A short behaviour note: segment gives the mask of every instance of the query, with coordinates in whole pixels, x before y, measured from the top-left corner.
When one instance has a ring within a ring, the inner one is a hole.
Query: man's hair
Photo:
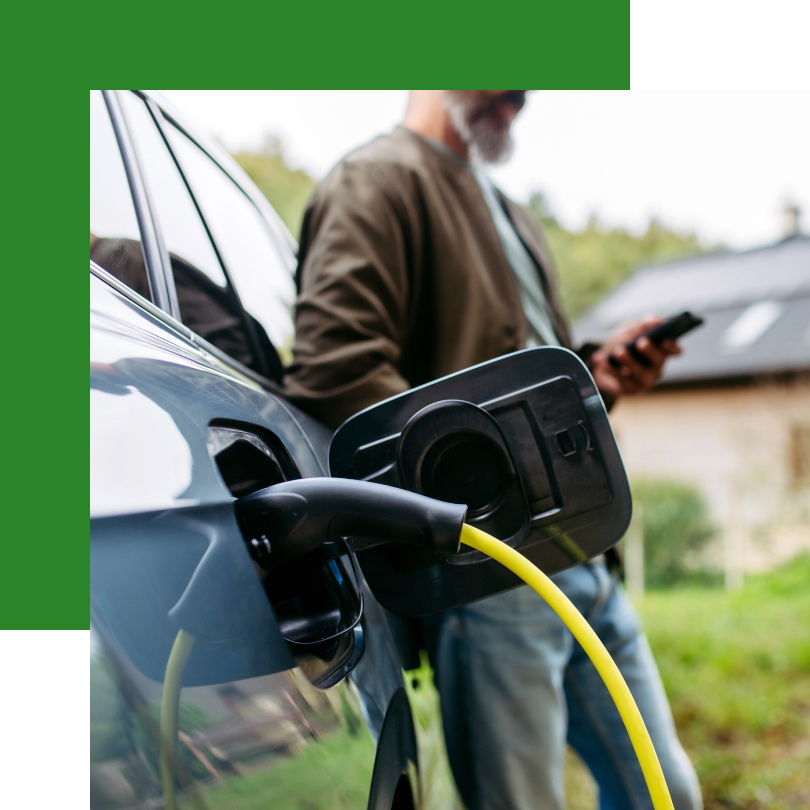
[[[468,91],[443,90],[444,105],[453,126],[461,139],[469,148],[472,161],[493,164],[504,162],[511,154],[513,146],[509,125],[504,126],[500,119],[488,114],[490,104],[498,103],[496,99],[483,99]]]

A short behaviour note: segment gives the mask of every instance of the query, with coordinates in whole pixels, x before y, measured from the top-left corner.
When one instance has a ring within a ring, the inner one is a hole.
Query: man
[[[551,258],[541,232],[528,214],[500,193],[477,166],[502,160],[511,149],[510,126],[525,102],[525,91],[412,91],[403,127],[361,148],[342,161],[316,190],[304,218],[299,258],[299,296],[294,360],[285,383],[293,400],[334,427],[363,408],[425,382],[530,345],[571,345],[554,286]],[[560,620],[532,590],[521,587],[428,621],[425,634],[439,687],[449,756],[458,787],[469,810],[488,808],[562,808],[565,740],[579,752],[599,783],[601,808],[651,808],[650,798],[627,734],[598,675]],[[628,680],[656,746],[677,810],[692,810],[701,806],[696,777],[678,742],[658,674],[631,607],[602,562],[593,561],[554,575],[555,581],[590,621]],[[607,404],[620,396],[648,391],[659,378],[666,357],[680,350],[671,341],[658,348],[642,337],[638,345],[649,365],[637,363],[624,345],[659,320],[651,318],[621,327],[603,346],[580,350]],[[607,360],[611,354],[620,361],[618,371]]]

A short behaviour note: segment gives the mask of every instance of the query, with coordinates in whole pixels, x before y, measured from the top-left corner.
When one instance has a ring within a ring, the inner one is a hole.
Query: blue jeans
[[[600,810],[651,810],[652,804],[638,761],[616,707],[595,668],[559,618],[532,589],[523,587],[444,614],[435,625],[431,652],[442,703],[442,712],[449,757],[457,785],[468,810],[561,810],[565,807],[563,780],[566,741],[579,753],[598,783]],[[667,699],[654,661],[631,604],[601,562],[591,561],[551,577],[586,617],[618,665],[638,705],[657,752],[676,810],[700,810],[702,803],[696,775],[677,738]]]

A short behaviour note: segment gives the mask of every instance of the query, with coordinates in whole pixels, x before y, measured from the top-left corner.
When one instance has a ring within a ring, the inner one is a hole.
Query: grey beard
[[[451,123],[461,139],[469,148],[472,162],[495,164],[503,162],[510,156],[513,149],[513,141],[511,137],[509,127],[504,128],[495,125],[491,119],[485,116],[475,117],[477,110],[476,100],[460,91],[444,90],[443,95],[444,104],[449,116]]]

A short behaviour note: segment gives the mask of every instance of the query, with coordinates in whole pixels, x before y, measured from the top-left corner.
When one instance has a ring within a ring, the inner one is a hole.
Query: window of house
[[[723,345],[726,351],[738,351],[753,345],[777,321],[784,311],[784,305],[777,301],[768,300],[758,302],[745,309],[741,314],[727,329],[723,337]]]
[[[788,460],[791,485],[796,488],[810,486],[810,424],[801,424],[795,423],[790,426]]]

